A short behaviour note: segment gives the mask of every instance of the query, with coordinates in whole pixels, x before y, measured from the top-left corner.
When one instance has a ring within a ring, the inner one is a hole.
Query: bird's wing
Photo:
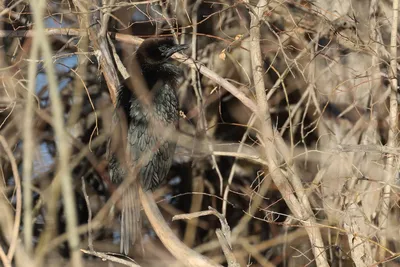
[[[142,187],[146,190],[151,190],[157,187],[166,177],[171,166],[176,145],[176,143],[174,142],[167,141],[161,144],[160,144],[153,156],[145,166],[141,170],[141,177]]]
[[[125,150],[122,150],[122,148],[126,148],[127,142],[126,143],[127,135],[127,126],[129,121],[128,119],[130,102],[132,98],[132,94],[130,90],[121,86],[118,90],[117,96],[117,100],[115,109],[113,113],[111,124],[111,132],[110,137],[107,144],[107,151],[106,155],[108,160],[116,156],[115,153],[117,152],[119,160],[119,153],[125,153]]]
[[[126,172],[124,171],[119,162],[125,158],[125,149],[127,145],[126,137],[127,135],[127,125],[125,115],[122,110],[116,109],[114,112],[111,125],[111,130],[110,137],[107,143],[107,151],[106,156],[109,163],[109,172],[111,181],[115,183],[120,183],[123,179]]]
[[[142,187],[146,190],[152,189],[159,185],[166,177],[171,165],[176,145],[168,136],[164,136],[166,129],[174,128],[178,117],[177,100],[175,92],[171,92],[173,88],[168,88],[166,84],[161,85],[157,88],[153,97],[153,106],[147,110],[143,109],[140,100],[136,99],[131,102],[130,117],[130,123],[128,133],[128,141],[130,146],[132,165],[136,166],[140,164],[140,175]],[[175,134],[173,131],[171,134]]]

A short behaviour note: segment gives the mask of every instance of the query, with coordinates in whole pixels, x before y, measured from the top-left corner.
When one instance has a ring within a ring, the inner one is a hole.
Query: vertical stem
[[[203,99],[202,90],[201,86],[199,82],[199,77],[198,73],[195,69],[191,69],[191,80],[194,92],[196,96],[197,102],[197,106],[200,111],[199,115],[198,128],[200,131],[200,136],[207,138],[206,135],[206,125],[205,110],[203,107]],[[192,173],[192,191],[204,193],[204,161],[199,161],[193,166]],[[197,60],[197,12],[202,0],[196,0],[192,8],[191,15],[192,22],[192,26],[191,53],[193,60]],[[194,243],[196,235],[196,230],[198,223],[199,219],[194,217],[193,224],[187,224],[184,236],[184,242],[187,246],[192,247]],[[202,206],[203,200],[203,194],[193,194],[191,198],[191,204],[190,211],[191,213],[195,212],[200,211]]]
[[[250,11],[251,22],[250,23],[250,41],[251,61],[253,76],[254,87],[255,86],[258,109],[258,115],[260,120],[261,130],[261,140],[264,144],[264,150],[271,176],[286,203],[294,215],[301,220],[308,234],[317,266],[320,267],[329,267],[320,230],[316,225],[310,205],[301,183],[295,175],[291,176],[292,185],[289,184],[288,179],[282,172],[279,167],[278,159],[276,153],[276,146],[274,142],[274,138],[280,138],[280,136],[275,136],[274,133],[264,84],[263,69],[263,64],[260,43],[260,19],[263,15],[267,7],[267,0],[260,0],[255,8]],[[293,192],[293,186],[296,193],[299,197],[299,200]]]
[[[100,35],[103,37],[107,37],[106,36],[108,25],[108,23],[110,18],[110,14],[112,11],[112,7],[115,3],[115,0],[109,0],[108,2],[106,1],[103,2],[103,7],[109,6],[108,7],[104,9],[102,21],[102,26],[100,31]]]
[[[33,224],[32,215],[32,193],[31,188],[33,156],[34,143],[33,136],[33,109],[34,101],[33,97],[35,93],[37,60],[39,55],[39,39],[34,35],[31,49],[31,53],[28,71],[28,93],[26,99],[25,117],[24,124],[23,149],[24,153],[23,166],[23,192],[24,214],[24,237],[25,247],[28,254],[32,253],[32,222]]]
[[[398,90],[397,71],[397,42],[398,22],[399,0],[393,0],[393,14],[390,47],[390,52],[391,56],[390,65],[389,76],[391,79],[391,92],[389,98],[390,103],[389,118],[389,126],[388,141],[387,145],[390,147],[397,147],[397,141],[399,129],[398,128],[398,109],[397,94]],[[388,155],[386,163],[385,185],[383,191],[382,209],[379,217],[379,221],[381,228],[381,240],[380,259],[385,259],[385,252],[384,248],[387,247],[387,235],[386,231],[388,223],[388,218],[390,210],[390,196],[391,186],[394,182],[395,174],[395,155]]]
[[[41,39],[40,43],[49,85],[49,93],[51,101],[51,109],[53,116],[53,124],[58,147],[58,172],[57,179],[61,179],[62,191],[65,209],[65,216],[66,220],[69,245],[72,260],[72,266],[81,267],[82,265],[81,257],[79,249],[79,236],[77,230],[77,220],[76,207],[69,162],[69,155],[70,151],[68,142],[68,138],[64,130],[64,109],[59,95],[58,86],[55,70],[52,60],[52,51],[47,37],[45,33],[45,27],[43,17],[43,9],[45,5],[45,0],[40,0],[31,5],[33,13],[33,17],[37,31],[37,38]]]

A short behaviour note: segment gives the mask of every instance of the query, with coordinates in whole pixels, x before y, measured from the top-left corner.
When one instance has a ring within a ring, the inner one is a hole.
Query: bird
[[[166,129],[176,129],[179,117],[178,111],[179,105],[176,89],[178,80],[182,73],[181,68],[173,64],[170,59],[173,54],[188,48],[187,46],[178,44],[171,38],[154,37],[144,40],[137,50],[135,56],[139,72],[130,79],[133,86],[140,81],[134,77],[141,78],[152,97],[147,98],[148,104],[146,106],[146,98],[141,95],[137,95],[137,90],[131,90],[126,86],[122,86],[118,89],[112,125],[117,126],[114,130],[119,132],[110,136],[109,143],[109,172],[112,183],[119,184],[128,176],[127,168],[138,168],[136,179],[122,193],[121,201],[122,205],[121,214],[121,238],[120,251],[127,255],[131,246],[136,242],[141,232],[139,186],[145,191],[153,190],[164,181],[170,169],[175,151],[176,142],[165,136]],[[125,117],[126,123],[125,138],[122,134],[122,117]],[[129,158],[125,157],[121,154],[127,154]],[[121,159],[126,161],[121,164]]]

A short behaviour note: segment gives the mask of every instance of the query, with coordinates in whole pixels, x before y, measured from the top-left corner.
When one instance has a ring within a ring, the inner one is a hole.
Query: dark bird
[[[171,135],[165,136],[169,129],[175,129],[178,121],[178,109],[179,105],[176,93],[177,80],[181,74],[180,68],[170,63],[170,57],[176,52],[186,49],[186,45],[177,45],[172,38],[152,38],[146,40],[141,44],[136,53],[136,59],[140,69],[139,74],[145,83],[147,100],[143,95],[137,95],[137,90],[131,90],[125,87],[121,87],[118,92],[116,107],[114,114],[114,126],[118,125],[110,139],[109,146],[110,155],[109,166],[109,171],[112,182],[118,184],[128,177],[127,168],[133,169],[138,168],[138,176],[123,193],[121,200],[122,205],[121,220],[121,253],[128,254],[129,248],[136,240],[140,234],[141,229],[140,215],[139,186],[146,190],[153,190],[165,179],[170,168],[177,143],[171,139]],[[116,129],[123,129],[120,114],[126,118],[127,126],[125,137],[119,132],[115,134]],[[139,83],[137,72],[134,74],[130,81],[134,88]],[[128,157],[124,164],[120,161]]]

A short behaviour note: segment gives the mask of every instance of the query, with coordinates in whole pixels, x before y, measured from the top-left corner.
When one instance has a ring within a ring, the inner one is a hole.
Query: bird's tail
[[[140,214],[141,210],[139,194],[139,187],[140,185],[138,181],[134,181],[124,192],[122,197],[121,230],[121,235],[120,252],[128,255],[131,244],[132,246],[141,236],[141,221]]]

